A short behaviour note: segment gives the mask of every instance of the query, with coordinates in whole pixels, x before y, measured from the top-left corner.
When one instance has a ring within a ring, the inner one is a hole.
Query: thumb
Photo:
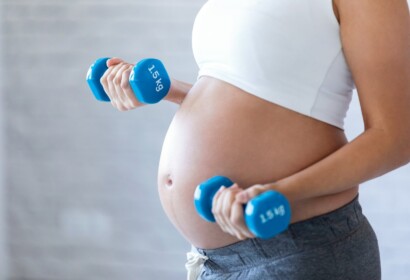
[[[269,189],[264,185],[255,185],[242,191],[237,194],[235,198],[236,198],[236,201],[240,203],[245,204],[250,200],[256,196]]]
[[[107,67],[110,67],[118,64],[124,62],[122,59],[115,57],[108,59],[106,63],[107,63]]]

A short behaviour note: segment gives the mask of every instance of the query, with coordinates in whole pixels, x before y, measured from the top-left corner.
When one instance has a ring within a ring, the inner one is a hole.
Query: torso
[[[190,243],[199,248],[207,249],[220,247],[239,241],[234,237],[223,232],[216,224],[206,222],[199,217],[194,208],[193,199],[194,190],[199,183],[215,175],[227,176],[244,188],[257,184],[272,182],[295,173],[313,164],[346,144],[347,140],[343,131],[336,127],[284,108],[243,91],[236,87],[216,79],[204,76],[192,88],[175,115],[165,138],[158,173],[158,185],[161,202],[167,215],[175,226]],[[358,186],[352,186],[349,190],[337,194],[300,201],[292,205],[292,223],[303,220],[337,209],[352,200],[357,194]]]

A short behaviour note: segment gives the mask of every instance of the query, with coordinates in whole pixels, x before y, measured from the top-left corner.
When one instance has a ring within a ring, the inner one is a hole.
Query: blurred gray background
[[[167,102],[124,113],[114,110],[110,105],[96,102],[85,83],[86,70],[95,59],[102,56],[119,56],[131,62],[147,57],[159,57],[174,78],[194,83],[197,71],[191,48],[191,30],[196,13],[205,1],[179,0],[0,0],[0,189],[0,280],[88,280],[185,279],[184,261],[189,245],[170,224],[160,206],[156,183],[157,168],[162,142],[168,126],[178,106]],[[365,213],[373,225],[379,239],[382,259],[383,279],[407,280],[410,272],[410,202],[410,168],[408,165],[362,185],[360,198]],[[352,139],[364,130],[356,93],[346,123],[347,136]]]

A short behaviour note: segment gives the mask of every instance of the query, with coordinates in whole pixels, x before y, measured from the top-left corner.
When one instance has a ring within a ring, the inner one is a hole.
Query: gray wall
[[[192,24],[197,11],[205,1],[175,0],[0,0],[2,11],[3,61],[0,65],[3,81],[2,99],[6,122],[2,139],[6,142],[5,155],[0,157],[6,161],[5,169],[6,196],[0,206],[7,206],[4,220],[0,222],[0,233],[4,222],[7,226],[7,250],[0,250],[8,253],[9,278],[0,275],[0,279],[23,280],[185,279],[185,253],[189,247],[167,220],[161,208],[157,194],[156,173],[162,141],[177,106],[166,102],[126,113],[117,112],[109,105],[95,102],[85,83],[85,74],[90,63],[99,56],[120,56],[132,62],[150,55],[162,59],[173,77],[194,83],[197,69],[192,56],[190,41]],[[363,184],[361,190],[361,199],[365,213],[373,224],[379,238],[382,256],[384,279],[406,280],[410,269],[409,220],[410,170],[407,166],[380,178]],[[350,140],[363,130],[358,102],[355,97],[348,118],[346,128]]]
[[[1,67],[3,64],[3,48],[2,50],[3,42],[3,32],[2,34],[3,23],[1,19],[0,21],[0,279],[6,279],[8,270],[7,256],[6,235],[5,237],[6,229],[6,217],[5,213],[6,207],[5,191],[4,176],[4,127],[4,119],[3,94],[3,67]],[[3,16],[3,7],[0,3],[0,20]]]
[[[96,103],[85,82],[85,75],[90,64],[97,58],[103,56],[121,56],[132,62],[148,56],[162,58],[173,77],[193,82],[197,71],[191,52],[190,38],[193,19],[201,3],[189,1],[87,0],[3,0],[4,24],[5,83],[4,98],[7,121],[5,129],[7,172],[7,214],[10,256],[10,279],[85,279],[185,279],[185,253],[189,247],[167,220],[160,205],[156,185],[157,167],[163,138],[177,106],[165,103],[125,113],[118,112],[108,104]]]

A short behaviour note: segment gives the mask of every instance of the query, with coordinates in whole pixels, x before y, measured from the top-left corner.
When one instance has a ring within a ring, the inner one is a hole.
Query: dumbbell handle
[[[148,58],[140,61],[133,67],[129,77],[129,83],[138,101],[142,103],[150,104],[157,103],[165,97],[169,91],[171,82],[167,72],[164,66],[160,60],[152,58]],[[110,57],[104,57],[96,60],[89,68],[86,79],[88,84],[96,99],[100,101],[110,101],[100,82],[101,77],[102,77],[107,69],[107,61]]]
[[[276,191],[269,190],[251,199],[244,207],[244,214],[245,222],[249,230],[256,236],[265,239],[270,238],[287,229],[290,222],[291,212],[289,202],[282,194]],[[197,186],[194,195],[194,204],[197,211],[200,216],[207,221],[212,222],[216,222],[212,212],[212,205],[213,197],[221,186],[230,187],[234,184],[229,178],[222,176],[214,176]]]

